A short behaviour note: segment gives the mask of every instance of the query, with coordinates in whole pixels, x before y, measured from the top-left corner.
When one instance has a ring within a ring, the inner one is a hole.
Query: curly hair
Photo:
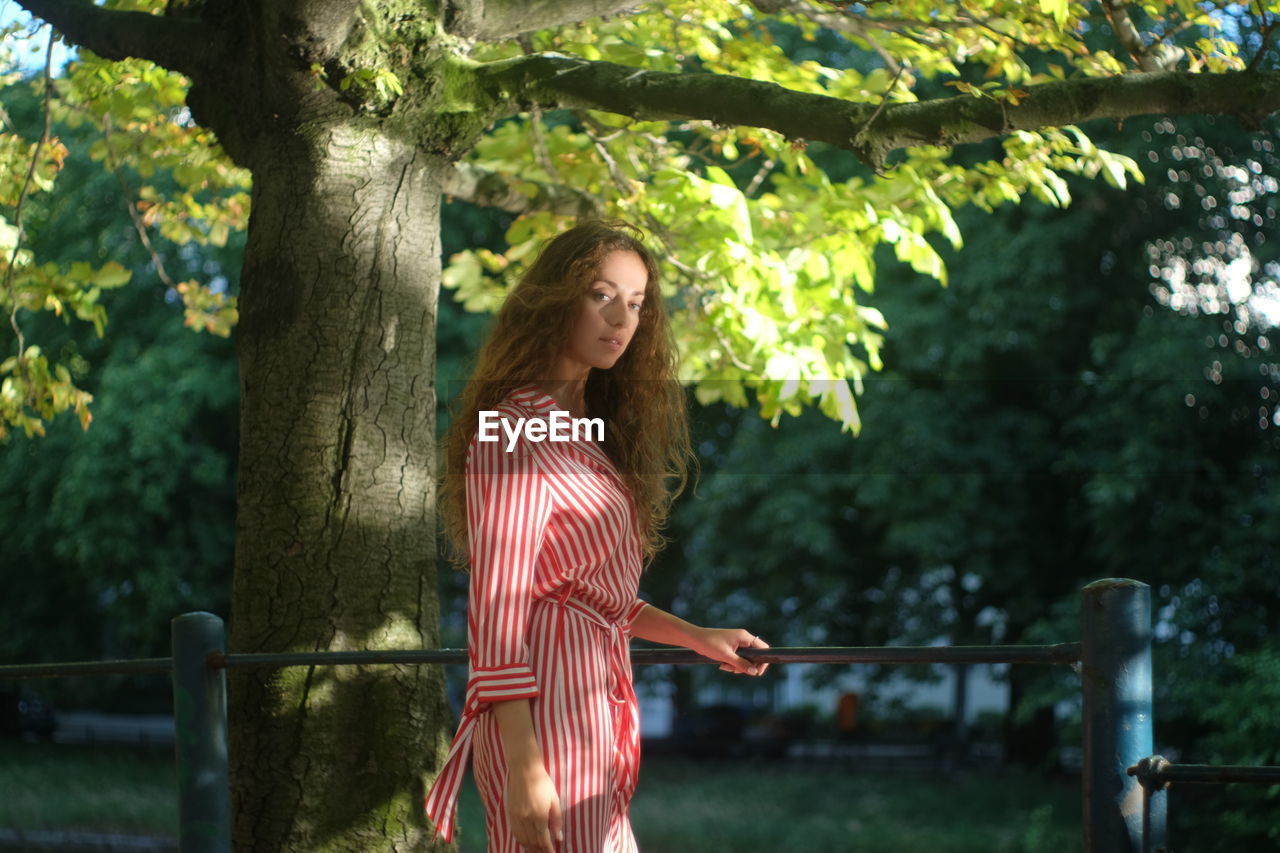
[[[639,321],[631,343],[611,368],[590,370],[584,394],[588,417],[601,417],[606,425],[603,449],[619,471],[634,505],[646,564],[668,542],[662,533],[671,505],[687,484],[690,465],[697,465],[690,441],[685,399],[677,379],[677,356],[662,298],[656,259],[637,237],[640,230],[624,222],[590,220],[552,238],[509,293],[477,358],[472,377],[459,396],[444,442],[444,469],[439,508],[453,563],[465,569],[468,555],[465,503],[465,469],[468,451],[478,426],[478,412],[495,408],[512,390],[549,378],[574,328],[583,296],[587,294],[606,257],[616,251],[634,252],[649,271]]]

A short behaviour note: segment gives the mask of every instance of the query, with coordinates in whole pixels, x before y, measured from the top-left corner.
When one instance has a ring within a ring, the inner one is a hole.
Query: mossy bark
[[[438,647],[434,519],[434,329],[440,269],[439,186],[448,162],[354,123],[323,126],[308,135],[260,139],[254,191],[240,302],[241,436],[238,531],[230,647],[237,652]],[[422,850],[430,837],[420,806],[425,783],[442,761],[449,730],[441,667],[384,666],[235,671],[230,685],[233,835],[236,850]]]

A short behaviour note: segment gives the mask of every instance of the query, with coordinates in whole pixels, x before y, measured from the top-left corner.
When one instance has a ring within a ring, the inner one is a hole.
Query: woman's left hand
[[[689,645],[690,649],[704,656],[721,662],[720,669],[727,672],[752,675],[761,675],[767,670],[768,664],[756,664],[738,654],[738,649],[761,648],[770,648],[768,643],[744,629],[723,629],[701,628],[696,636],[695,642]]]

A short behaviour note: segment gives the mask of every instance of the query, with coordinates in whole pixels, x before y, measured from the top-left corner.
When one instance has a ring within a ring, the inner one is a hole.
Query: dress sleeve
[[[633,625],[635,620],[647,604],[643,599],[637,598],[628,610],[622,621],[622,628],[629,637],[633,632]]]
[[[473,439],[468,456],[466,479],[468,540],[471,571],[468,604],[468,652],[471,674],[467,689],[470,701],[478,705],[538,696],[538,686],[529,662],[526,630],[534,583],[535,567],[553,504],[545,477],[537,466],[532,445],[522,440],[508,451],[504,432],[499,442],[483,442]]]

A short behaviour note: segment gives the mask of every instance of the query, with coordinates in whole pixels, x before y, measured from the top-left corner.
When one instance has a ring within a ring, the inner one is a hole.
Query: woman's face
[[[639,255],[629,250],[616,250],[606,256],[582,300],[576,321],[565,350],[565,357],[580,369],[607,369],[613,366],[625,351],[638,327],[648,279],[648,270]]]

